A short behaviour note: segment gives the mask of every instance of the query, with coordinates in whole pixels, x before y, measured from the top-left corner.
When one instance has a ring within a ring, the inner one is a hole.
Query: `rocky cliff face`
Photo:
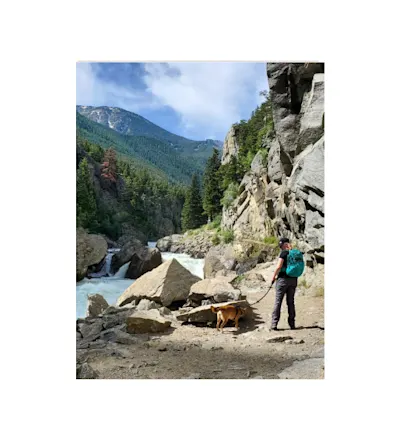
[[[236,156],[239,148],[237,143],[235,130],[232,126],[227,134],[223,145],[222,160],[221,159],[222,164],[226,164],[229,163],[232,156]]]
[[[268,148],[268,159],[264,159],[259,151],[255,157],[250,169],[241,182],[238,196],[230,208],[223,210],[222,227],[233,230],[236,237],[255,237],[259,239],[268,236],[287,236],[294,240],[306,254],[307,263],[312,266],[318,263],[324,263],[324,64],[316,63],[305,64],[269,63],[267,69],[273,112],[275,131],[275,138],[270,142],[264,141],[263,148]],[[222,163],[226,163],[234,148],[225,144]]]

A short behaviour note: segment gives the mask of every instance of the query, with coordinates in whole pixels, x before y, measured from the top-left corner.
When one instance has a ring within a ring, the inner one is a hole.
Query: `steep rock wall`
[[[275,139],[262,146],[269,147],[268,160],[263,160],[261,152],[257,153],[251,165],[250,171],[246,173],[239,187],[239,195],[231,206],[223,210],[222,227],[233,230],[236,238],[253,237],[261,239],[267,236],[287,236],[296,241],[301,249],[306,252],[308,266],[324,262],[324,64],[316,63],[304,64],[292,63],[268,63],[267,70],[274,119]],[[223,164],[233,147],[225,147],[223,151]]]

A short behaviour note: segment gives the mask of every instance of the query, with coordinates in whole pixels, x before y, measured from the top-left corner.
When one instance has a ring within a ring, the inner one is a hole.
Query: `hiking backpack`
[[[303,255],[300,251],[296,249],[293,249],[289,251],[287,259],[287,266],[285,270],[284,270],[289,277],[299,277],[303,274],[304,268],[304,260]]]

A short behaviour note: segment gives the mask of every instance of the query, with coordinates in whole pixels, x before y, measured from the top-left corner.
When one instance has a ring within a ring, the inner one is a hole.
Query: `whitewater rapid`
[[[88,294],[93,294],[97,293],[102,295],[110,305],[115,304],[118,298],[135,280],[125,278],[129,263],[122,266],[114,275],[110,275],[110,269],[111,259],[115,252],[119,251],[119,249],[109,249],[103,267],[99,273],[91,274],[92,278],[85,278],[76,284],[76,314],[77,318],[85,317],[87,304],[87,298]],[[186,254],[178,254],[166,252],[161,253],[164,262],[172,258],[176,259],[187,269],[193,274],[203,279],[203,273],[204,259],[194,259]],[[152,248],[156,246],[156,242],[149,242],[148,246]]]

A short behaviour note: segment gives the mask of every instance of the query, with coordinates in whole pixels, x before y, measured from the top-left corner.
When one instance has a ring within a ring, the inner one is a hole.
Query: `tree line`
[[[175,233],[197,228],[209,221],[214,221],[221,213],[223,207],[229,207],[237,196],[240,182],[248,170],[255,155],[260,151],[266,164],[269,143],[274,134],[271,102],[267,94],[263,93],[266,100],[253,111],[249,120],[242,120],[234,126],[237,142],[239,147],[237,155],[231,157],[229,163],[222,165],[219,151],[214,147],[211,157],[207,160],[203,178],[198,170],[193,174],[189,186],[168,182],[137,162],[117,153],[112,147],[105,149],[83,137],[77,137],[77,145],[83,148],[96,165],[100,165],[100,181],[103,185],[116,193],[117,201],[110,204],[104,200],[101,190],[94,189],[93,178],[86,158],[82,159],[77,170],[77,224],[94,232],[102,232],[114,238],[120,237],[123,225],[128,224],[140,230],[149,237],[160,237],[171,232]]]
[[[181,213],[185,196],[185,186],[178,184],[171,184],[164,179],[153,174],[145,168],[135,164],[133,160],[120,157],[113,148],[106,149],[85,139],[77,137],[77,146],[84,150],[84,155],[78,163],[76,183],[77,193],[77,225],[95,233],[103,233],[114,239],[119,237],[129,228],[135,229],[147,236],[153,238],[164,236],[169,232],[176,233],[181,231]]]
[[[265,90],[261,94],[265,100],[262,104],[253,111],[249,120],[242,120],[234,125],[236,140],[239,147],[237,155],[232,157],[228,163],[222,165],[218,149],[213,149],[212,155],[207,161],[202,184],[202,195],[199,180],[197,173],[192,178],[191,184],[187,192],[182,214],[182,224],[183,230],[194,229],[209,221],[213,221],[221,212],[223,207],[229,207],[238,194],[238,187],[243,177],[248,170],[255,155],[260,151],[263,156],[264,166],[267,159],[269,143],[274,138],[274,128],[271,101],[268,94]]]

